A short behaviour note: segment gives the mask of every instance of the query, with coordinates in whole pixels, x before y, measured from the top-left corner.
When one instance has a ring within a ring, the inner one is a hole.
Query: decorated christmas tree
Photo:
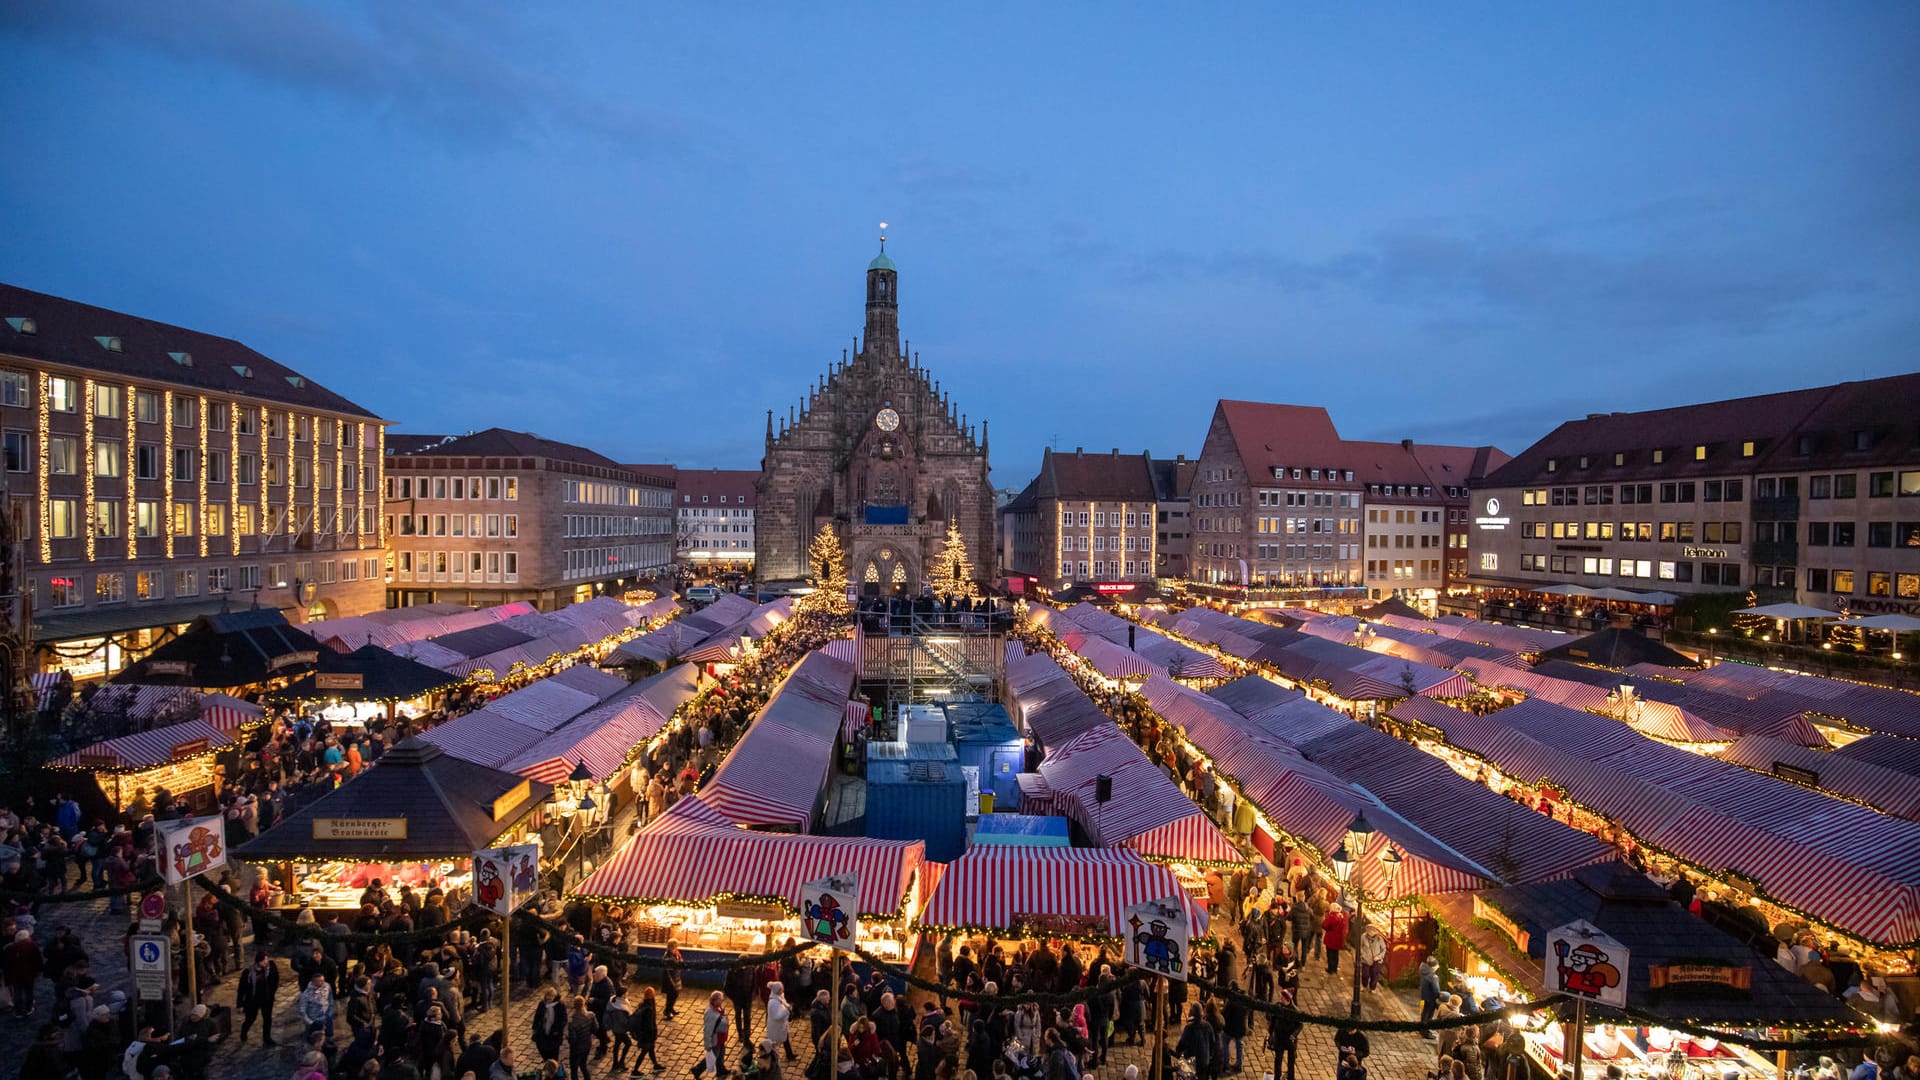
[[[1848,601],[1843,598],[1840,602],[1838,613],[1840,621],[1828,625],[1827,640],[1834,648],[1861,651],[1864,647],[1863,637],[1859,627],[1852,622],[1853,618]]]
[[[950,522],[944,547],[934,561],[929,574],[932,589],[936,597],[946,601],[969,600],[978,595],[973,567],[957,522]]]
[[[812,613],[836,618],[846,616],[852,610],[848,597],[849,586],[844,550],[830,523],[824,523],[809,545],[808,560],[814,592],[801,598],[796,607],[796,614]]]
[[[1761,615],[1735,613],[1733,617],[1735,627],[1749,637],[1767,633],[1771,628],[1771,620]],[[1756,592],[1750,589],[1746,595],[1743,607],[1750,608],[1759,606]]]

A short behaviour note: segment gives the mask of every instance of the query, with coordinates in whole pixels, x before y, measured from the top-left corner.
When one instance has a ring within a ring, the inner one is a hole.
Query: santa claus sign
[[[1576,921],[1547,933],[1544,959],[1545,990],[1615,1007],[1626,1005],[1626,986],[1630,955],[1627,948],[1584,920]]]

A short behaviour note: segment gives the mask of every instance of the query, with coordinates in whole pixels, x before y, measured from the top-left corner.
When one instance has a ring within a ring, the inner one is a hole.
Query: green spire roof
[[[895,264],[886,254],[883,247],[879,253],[869,264],[868,270],[896,270]]]

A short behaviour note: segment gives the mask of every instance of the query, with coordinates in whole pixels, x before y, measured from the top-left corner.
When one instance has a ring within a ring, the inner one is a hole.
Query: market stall
[[[910,966],[918,936],[912,930],[928,891],[924,845],[919,842],[764,833],[744,829],[697,795],[682,798],[647,826],[572,892],[595,902],[634,908],[642,943],[663,946],[670,940],[688,952],[763,952],[775,948],[793,931],[804,882],[835,874],[853,872],[860,883],[861,946],[881,956]]]
[[[816,650],[795,665],[701,791],[704,800],[729,818],[746,826],[808,831],[813,823],[835,762],[835,749],[854,679],[852,666]]]
[[[1689,912],[1658,885],[1622,862],[1590,866],[1563,880],[1428,899],[1447,931],[1452,982],[1487,1007],[1538,997],[1545,985],[1547,932],[1582,919],[1627,947],[1631,957],[1625,980],[1628,1015],[1590,1004],[1584,1049],[1587,1074],[1597,1076],[1616,1064],[1626,1076],[1686,1080],[1772,1077],[1785,1074],[1782,1058],[1754,1053],[1710,1034],[1747,1032],[1774,1039],[1873,1031],[1874,1020]],[[1527,1057],[1547,1075],[1560,1076],[1567,1039],[1557,1020],[1544,1012],[1515,1018]],[[1703,1031],[1689,1033],[1648,1020],[1648,1014]]]
[[[1127,847],[1149,858],[1190,865],[1236,864],[1242,861],[1240,853],[1222,834],[1205,813],[1112,722],[1092,728],[1047,753],[1038,770],[1060,802],[1056,802],[1080,827],[1094,847]],[[1110,798],[1104,801],[1099,798],[1103,784]]]
[[[279,609],[252,609],[199,616],[180,636],[162,645],[115,676],[112,683],[171,685],[209,689],[256,689],[270,692],[315,669],[322,646],[303,629],[290,625]]]
[[[1209,925],[1204,905],[1188,896],[1171,869],[1146,861],[1133,851],[1004,845],[977,846],[945,868],[919,922],[929,932],[977,935],[999,944],[1034,938],[1084,943],[1113,943],[1126,935],[1125,910],[1132,905],[1179,897],[1194,941],[1205,937]]]
[[[188,805],[201,809],[211,804],[221,772],[216,755],[236,746],[230,732],[199,718],[101,741],[49,762],[51,768],[88,773],[117,810],[126,811],[138,806],[150,807],[154,794],[162,789]]]
[[[462,683],[463,679],[394,653],[378,645],[368,644],[343,655],[330,649],[321,652],[315,670],[274,696],[279,701],[318,702],[318,712],[335,724],[361,724],[378,716],[418,716],[432,708],[434,696]]]
[[[451,912],[464,906],[471,882],[471,852],[517,842],[537,829],[554,786],[458,759],[414,736],[395,746],[353,780],[294,813],[277,825],[233,850],[234,856],[245,861],[276,865],[274,906],[294,908],[306,903],[317,910],[359,911],[361,892],[377,877],[390,888],[402,882],[420,890],[438,888],[446,893]]]

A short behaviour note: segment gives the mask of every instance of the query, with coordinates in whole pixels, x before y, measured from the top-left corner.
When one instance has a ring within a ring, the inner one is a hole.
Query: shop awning
[[[796,828],[801,831],[809,829],[834,761],[834,752],[854,679],[852,667],[815,650],[791,670],[700,794],[716,809],[741,824]]]
[[[803,882],[850,871],[858,876],[861,912],[886,918],[900,913],[907,886],[925,862],[924,842],[764,833],[745,830],[697,795],[682,798],[572,891],[576,895],[605,901],[704,905],[721,896],[776,898],[797,909]]]
[[[219,597],[214,599],[167,603],[142,603],[111,605],[74,611],[34,611],[34,640],[41,645],[189,624],[202,617],[229,612],[233,605],[230,597]]]
[[[1722,760],[1762,773],[1798,782],[1842,798],[1864,803],[1885,814],[1920,821],[1920,776],[1836,752],[1820,751],[1762,736],[1744,736],[1716,755]],[[1915,753],[1920,753],[1920,744],[1908,744]]]
[[[1241,862],[1241,855],[1191,799],[1149,759],[1126,734],[1110,721],[1048,751],[1038,769],[1068,815],[1075,820],[1096,847],[1126,847],[1147,855],[1183,861]],[[1099,776],[1110,777],[1112,799],[1103,804],[1096,801]]]
[[[538,780],[556,784],[570,776],[576,765],[584,765],[596,780],[610,780],[636,748],[652,738],[679,707],[695,693],[697,672],[689,663],[659,674],[610,696],[502,762],[498,767]]]
[[[405,701],[458,684],[461,679],[377,645],[367,644],[344,654],[329,649],[321,653],[316,671],[273,696],[285,700]]]
[[[391,749],[353,780],[293,813],[278,825],[234,849],[234,856],[250,861],[294,859],[349,859],[376,863],[470,858],[473,851],[487,847],[549,798],[554,786],[456,758],[420,738],[410,737]]]
[[[203,720],[196,719],[101,741],[53,760],[50,764],[56,767],[107,772],[137,772],[233,745],[234,741],[228,733]]]
[[[1188,913],[1192,937],[1205,936],[1208,926],[1205,910],[1191,901],[1170,869],[1148,862],[1132,851],[988,845],[974,848],[947,866],[921,920],[925,926],[940,928],[984,928],[1012,933],[1126,936],[1125,910],[1132,905],[1176,897]]]
[[[391,648],[404,643],[440,636],[479,626],[492,624],[535,611],[534,605],[524,601],[477,609],[457,604],[431,604],[385,610],[329,621],[313,626],[315,638],[336,651],[346,654],[368,644]]]
[[[1648,637],[1637,629],[1610,627],[1585,637],[1559,645],[1541,654],[1541,661],[1565,660],[1617,670],[1643,663],[1650,663],[1677,668],[1698,666],[1692,658]]]

